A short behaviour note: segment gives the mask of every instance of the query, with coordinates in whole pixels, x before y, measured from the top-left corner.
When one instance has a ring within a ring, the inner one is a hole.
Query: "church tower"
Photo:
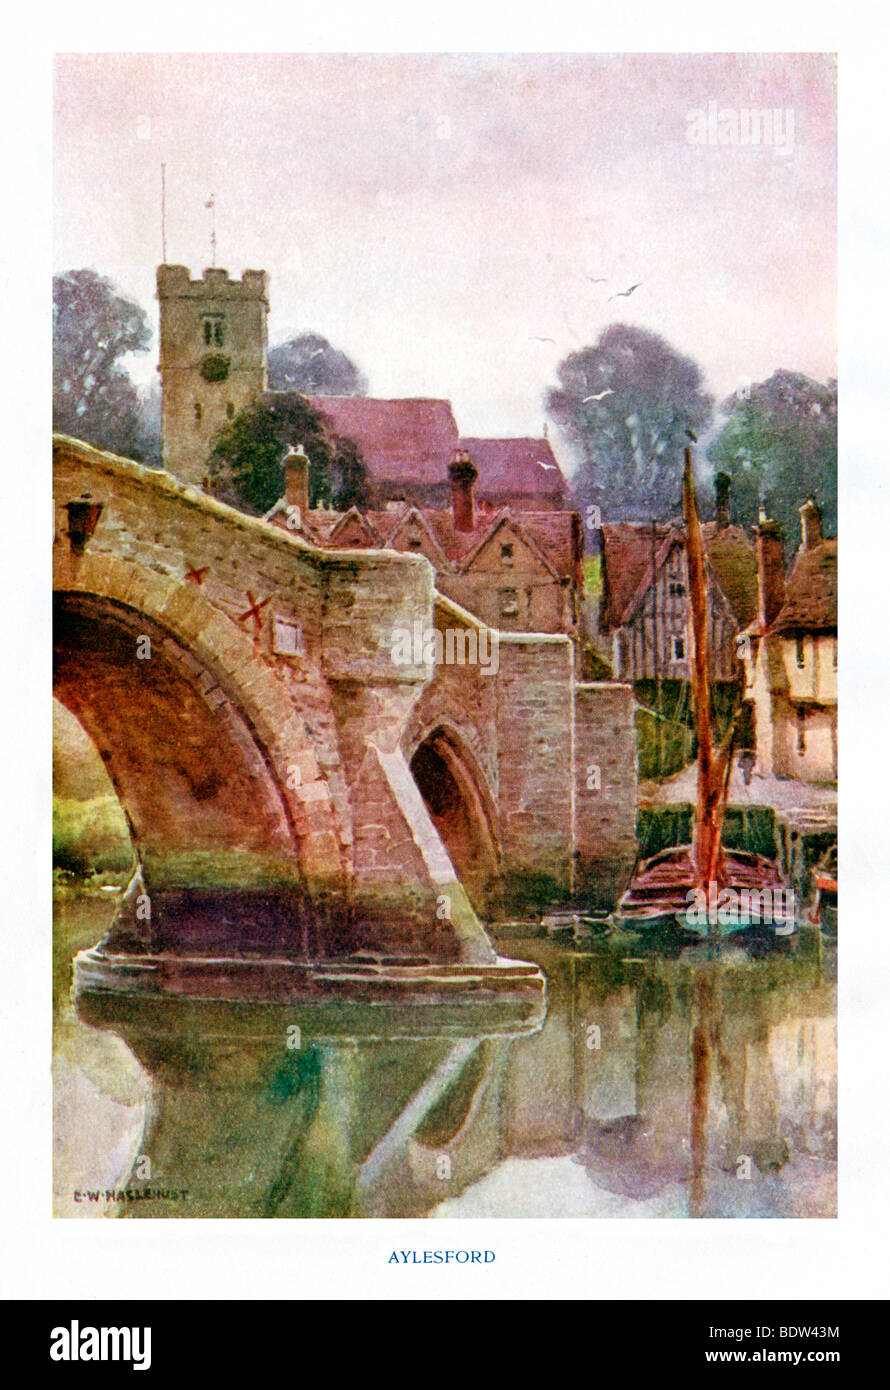
[[[164,468],[184,481],[200,486],[207,471],[207,462],[216,432],[265,390],[268,304],[266,271],[245,270],[241,280],[231,280],[226,269],[204,269],[202,280],[192,280],[186,266],[160,265],[157,272],[157,290],[160,307],[160,345],[159,368],[162,390],[162,458]]]

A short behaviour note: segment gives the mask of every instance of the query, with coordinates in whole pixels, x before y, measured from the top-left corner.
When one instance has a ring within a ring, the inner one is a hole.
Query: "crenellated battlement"
[[[157,290],[159,299],[184,298],[202,300],[215,300],[224,299],[244,301],[261,301],[268,304],[268,272],[261,270],[243,270],[241,280],[231,278],[228,270],[221,268],[205,268],[201,279],[192,279],[188,267],[177,265],[160,265],[157,269]]]

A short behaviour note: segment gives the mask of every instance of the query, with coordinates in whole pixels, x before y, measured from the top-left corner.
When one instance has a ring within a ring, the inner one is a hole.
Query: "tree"
[[[309,506],[327,505],[342,511],[366,501],[366,469],[355,442],[327,431],[321,416],[302,395],[284,394],[278,398],[268,396],[244,410],[217,435],[209,463],[209,474],[214,493],[223,500],[256,514],[266,513],[284,493],[283,459],[288,447],[302,444],[309,459]]]
[[[316,333],[305,333],[272,349],[268,358],[268,377],[270,390],[295,391],[305,395],[367,395],[368,383],[364,375],[345,353],[333,347],[325,337]]]
[[[88,268],[60,274],[53,279],[53,428],[99,447],[133,458],[142,458],[145,444],[140,395],[120,361],[126,354],[146,351],[151,339],[150,327],[142,307],[122,297],[110,281]]]
[[[575,497],[582,507],[593,504],[609,521],[663,519],[679,507],[684,446],[688,444],[687,430],[702,434],[710,422],[714,399],[704,391],[700,368],[656,334],[630,325],[614,324],[605,329],[596,344],[573,352],[558,365],[559,386],[548,393],[545,405],[577,456],[578,467],[574,482]]]
[[[733,394],[720,408],[727,418],[708,450],[708,460],[733,478],[733,508],[737,520],[746,525],[755,524],[761,504],[782,525],[787,555],[797,550],[800,533],[799,508],[812,492],[823,507],[825,528],[832,533],[837,527],[837,384],[834,379],[822,384],[800,373],[779,369],[767,380]]]

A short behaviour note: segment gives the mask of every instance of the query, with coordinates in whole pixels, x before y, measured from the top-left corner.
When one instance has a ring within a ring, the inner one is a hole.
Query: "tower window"
[[[685,640],[683,636],[672,635],[671,640],[672,661],[677,662],[685,660]]]
[[[203,412],[201,403],[196,401],[194,404],[194,419],[196,425],[201,425],[202,417]]]
[[[669,583],[669,594],[672,596],[683,596],[685,593],[685,587],[683,583],[672,579]]]
[[[206,345],[223,346],[225,337],[224,330],[224,318],[220,315],[214,315],[204,317],[204,340]]]

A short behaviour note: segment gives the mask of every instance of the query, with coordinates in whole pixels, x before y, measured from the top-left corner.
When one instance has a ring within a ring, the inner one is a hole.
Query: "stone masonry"
[[[454,863],[465,852],[488,877],[475,908],[502,914],[567,901],[583,889],[590,903],[613,901],[617,880],[632,867],[635,794],[631,692],[629,687],[577,685],[570,638],[502,633],[496,673],[421,659],[398,665],[392,660],[391,633],[400,628],[483,624],[434,592],[432,567],[424,557],[386,551],[327,551],[234,510],[173,478],[58,435],[54,440],[54,567],[56,691],[97,743],[127,815],[152,910],[149,922],[131,913],[118,935],[143,948],[217,951],[224,941],[246,951],[296,949],[315,959],[369,949],[485,963],[495,955]],[[421,794],[423,758],[444,769],[459,806]],[[587,790],[588,762],[601,768],[600,789]]]

